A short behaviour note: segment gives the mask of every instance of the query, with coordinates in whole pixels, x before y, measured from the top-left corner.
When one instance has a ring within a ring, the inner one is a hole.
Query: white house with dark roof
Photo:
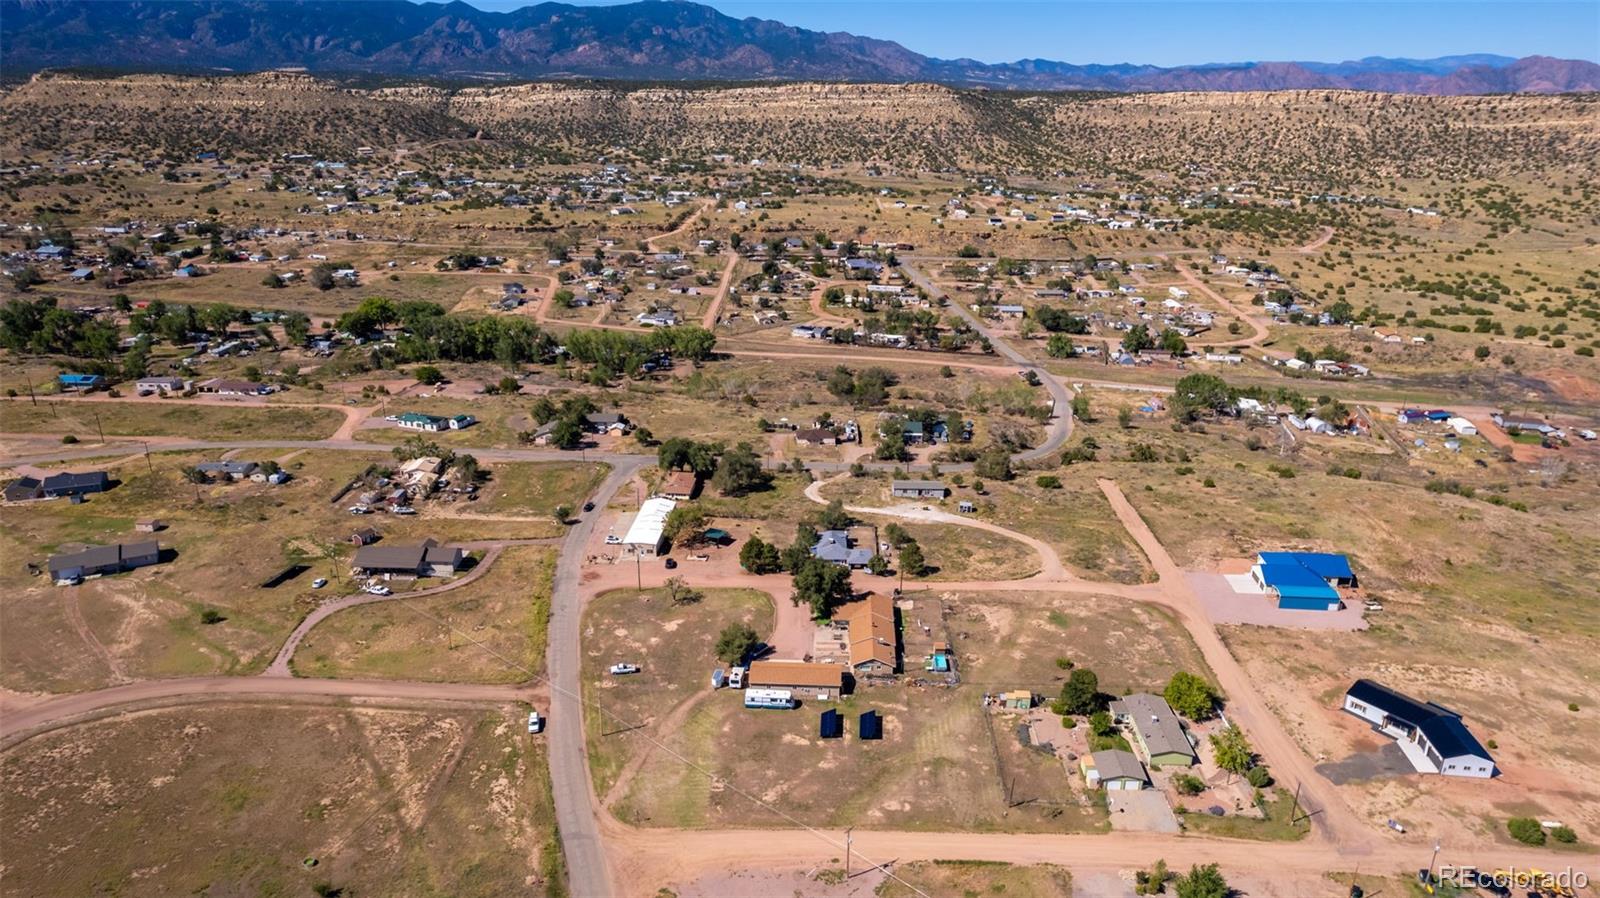
[[[1420,702],[1368,679],[1358,679],[1346,692],[1341,709],[1371,724],[1374,730],[1393,738],[1417,772],[1476,778],[1492,778],[1498,772],[1494,760],[1464,725],[1459,714],[1438,704]]]

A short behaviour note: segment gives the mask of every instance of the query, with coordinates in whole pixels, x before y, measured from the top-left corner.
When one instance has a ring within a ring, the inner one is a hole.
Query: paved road
[[[997,352],[1017,365],[1019,369],[1034,372],[1051,395],[1053,402],[1053,414],[1044,442],[1037,446],[1013,455],[1015,461],[1024,463],[1048,457],[1062,447],[1072,433],[1071,393],[1058,378],[1013,347],[993,331],[958,300],[949,301],[949,306],[991,344]],[[936,299],[950,300],[947,294],[930,280],[909,259],[901,258],[901,268],[911,281]]]
[[[584,513],[564,538],[554,576],[547,656],[551,695],[549,734],[549,766],[557,820],[569,875],[569,891],[576,898],[604,898],[613,894],[605,850],[601,842],[598,804],[586,758],[580,675],[581,666],[580,623],[582,608],[580,581],[585,550],[600,514]],[[600,509],[647,463],[645,459],[634,458],[612,462],[612,470],[590,499]]]

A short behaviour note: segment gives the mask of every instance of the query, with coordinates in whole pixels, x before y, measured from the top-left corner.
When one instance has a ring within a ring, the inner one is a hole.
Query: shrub
[[[211,608],[205,608],[200,615],[200,620],[203,625],[215,625],[223,622],[227,620],[225,616],[215,609]]]
[[[1203,482],[1203,486],[1206,488],[1215,488],[1216,485],[1214,479],[1210,477],[1206,477]]]
[[[1510,835],[1516,840],[1525,844],[1537,846],[1545,844],[1546,838],[1545,832],[1537,820],[1529,817],[1514,817],[1507,820],[1507,828]]]
[[[72,434],[66,434],[61,439],[62,444],[75,444],[79,442],[79,438]]]
[[[1041,488],[1054,490],[1062,488],[1062,483],[1059,477],[1052,475],[1041,475],[1036,478],[1036,485]]]
[[[1573,844],[1578,840],[1575,832],[1570,826],[1562,825],[1552,829],[1550,834],[1556,841],[1565,844]]]
[[[1190,796],[1197,795],[1205,789],[1205,783],[1200,778],[1190,774],[1177,774],[1172,781],[1175,787],[1181,794]]]
[[[1259,765],[1249,769],[1246,774],[1246,778],[1250,785],[1256,788],[1261,789],[1272,785],[1273,779],[1267,767],[1263,765]]]

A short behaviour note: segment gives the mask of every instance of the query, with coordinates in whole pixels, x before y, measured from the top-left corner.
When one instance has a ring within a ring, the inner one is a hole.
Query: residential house
[[[458,415],[447,417],[409,412],[399,416],[396,424],[399,428],[429,432],[440,432],[465,429],[476,423],[476,419],[469,415]]]
[[[651,327],[673,327],[680,323],[679,315],[675,310],[663,309],[649,312],[641,313],[636,317],[636,322],[642,326]]]
[[[657,491],[657,495],[670,499],[680,501],[688,501],[692,499],[698,490],[700,485],[698,475],[691,471],[674,471],[668,473]]]
[[[346,541],[354,546],[361,547],[369,545],[376,542],[380,539],[380,534],[375,528],[369,527],[361,527],[352,531]]]
[[[834,613],[834,621],[846,623],[850,669],[859,675],[892,675],[899,667],[899,638],[896,623],[896,609],[889,595],[874,592],[867,595],[863,600],[843,606]]]
[[[783,660],[765,660],[751,662],[745,676],[746,687],[754,688],[791,690],[798,697],[830,702],[840,697],[845,690],[845,667],[841,665]]]
[[[874,551],[870,548],[856,546],[846,530],[828,530],[819,534],[817,543],[811,548],[811,554],[815,557],[855,569],[865,568],[874,556]]]
[[[894,480],[891,485],[891,495],[898,498],[943,499],[950,493],[948,489],[943,483],[928,481]]]
[[[0,497],[9,502],[28,501],[43,498],[41,483],[40,479],[30,476],[22,476],[6,485]]]
[[[1112,702],[1109,708],[1115,720],[1130,726],[1151,767],[1174,766],[1190,766],[1198,762],[1193,744],[1178,718],[1164,698],[1146,693],[1137,693]]]
[[[78,473],[63,472],[46,476],[40,483],[41,498],[59,498],[105,491],[111,489],[111,480],[109,475],[102,471]]]
[[[368,576],[452,576],[464,565],[465,553],[460,547],[441,545],[431,537],[419,543],[404,545],[363,545],[355,554],[352,565],[358,573]]]
[[[600,434],[610,433],[625,434],[632,428],[624,413],[617,411],[587,413],[584,417],[584,425],[589,432]]]
[[[1116,749],[1089,753],[1080,758],[1080,768],[1089,786],[1111,791],[1140,790],[1147,788],[1149,781],[1144,766],[1132,752]]]
[[[231,460],[200,462],[195,468],[209,477],[222,476],[234,481],[242,480],[251,476],[258,469],[259,464],[253,461]]]
[[[838,441],[838,434],[832,428],[809,428],[796,431],[795,439],[798,444],[810,446],[817,445],[829,446],[836,445]]]
[[[272,387],[251,381],[219,377],[203,381],[195,385],[196,390],[203,393],[211,393],[221,395],[265,395],[272,392]]]
[[[1370,723],[1374,730],[1393,738],[1417,772],[1476,778],[1492,778],[1497,772],[1494,760],[1464,725],[1459,714],[1438,704],[1419,702],[1371,680],[1359,679],[1346,692],[1341,709]]]
[[[79,551],[49,556],[47,564],[51,577],[56,580],[71,580],[126,571],[159,563],[160,559],[159,545],[155,540],[135,543],[87,547]]]
[[[135,386],[136,390],[139,394],[166,394],[183,392],[188,388],[189,382],[180,377],[168,376],[154,376],[137,379]]]

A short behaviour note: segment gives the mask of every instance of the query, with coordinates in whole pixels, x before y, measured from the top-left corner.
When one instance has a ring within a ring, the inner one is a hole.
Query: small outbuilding
[[[843,718],[836,709],[828,709],[821,714],[819,725],[819,736],[823,739],[837,739],[843,736]]]
[[[872,741],[881,740],[883,735],[883,725],[882,718],[879,713],[873,710],[868,710],[860,715],[858,719],[858,738],[863,741]]]
[[[1091,753],[1080,758],[1080,767],[1089,786],[1111,791],[1144,790],[1148,785],[1148,778],[1144,766],[1133,753],[1118,748]]]

